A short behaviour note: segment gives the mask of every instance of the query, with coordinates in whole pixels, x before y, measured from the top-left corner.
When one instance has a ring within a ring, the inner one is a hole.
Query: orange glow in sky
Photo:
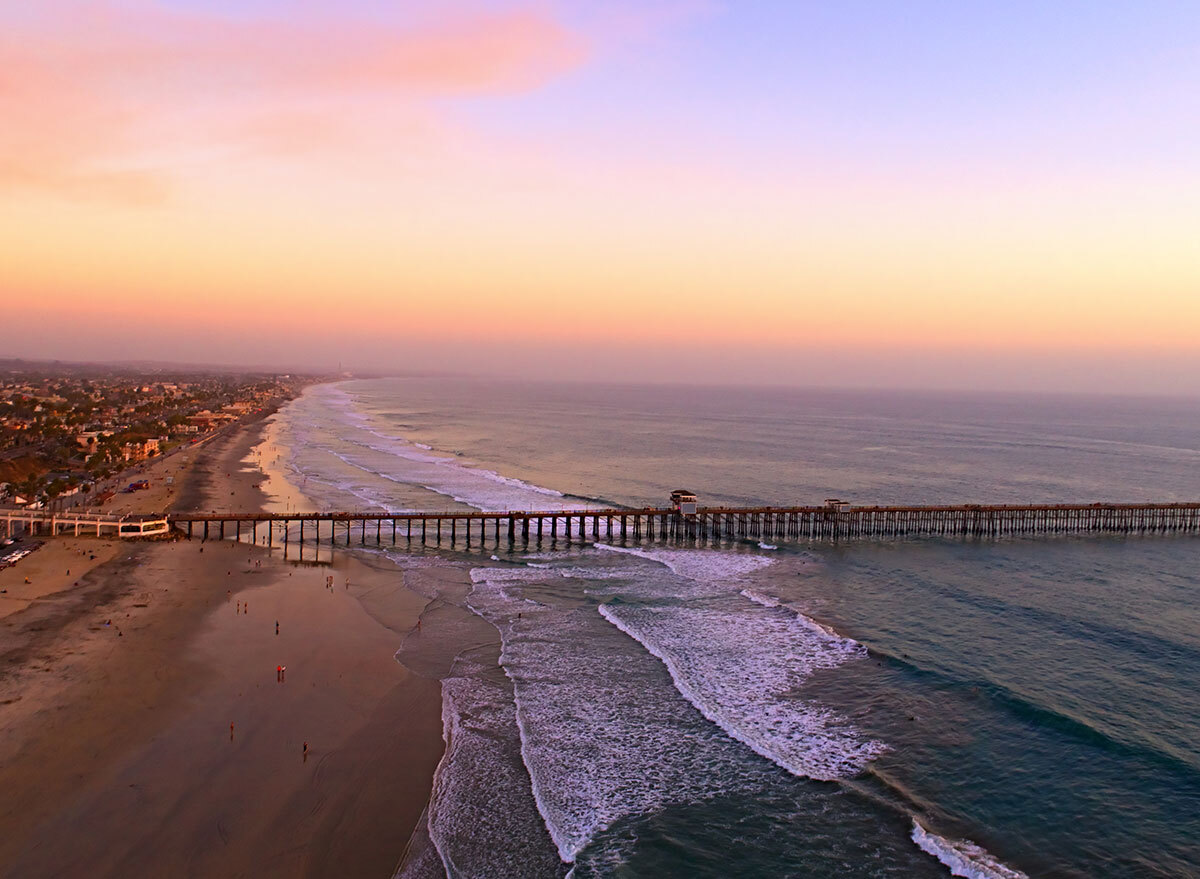
[[[0,357],[139,358],[317,367],[479,371],[581,378],[1195,392],[1200,373],[1200,156],[1189,148],[1200,115],[1186,112],[1200,73],[1186,47],[1200,30],[1152,4],[1135,34],[1117,17],[1064,36],[1022,3],[990,22],[917,20],[912,40],[886,38],[897,22],[829,13],[803,20],[786,4],[639,3],[595,13],[593,4],[484,2],[411,5],[40,0],[0,5],[0,284],[7,326]],[[1021,56],[1021,70],[1003,68],[1005,48]]]

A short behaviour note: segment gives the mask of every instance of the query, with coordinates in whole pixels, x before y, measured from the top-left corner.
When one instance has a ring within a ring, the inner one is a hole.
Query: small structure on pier
[[[693,516],[697,513],[697,497],[693,492],[681,489],[673,490],[670,496],[671,509],[682,515]]]
[[[851,504],[847,501],[836,498],[826,498],[824,502],[826,508],[832,511],[841,512],[849,511]]]

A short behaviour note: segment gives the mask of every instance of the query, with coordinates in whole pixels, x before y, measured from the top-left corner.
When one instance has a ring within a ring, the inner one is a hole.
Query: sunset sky
[[[1183,392],[1200,390],[1200,4],[1193,2],[616,2],[315,2],[272,0],[0,0],[0,356],[168,360],[624,379]]]

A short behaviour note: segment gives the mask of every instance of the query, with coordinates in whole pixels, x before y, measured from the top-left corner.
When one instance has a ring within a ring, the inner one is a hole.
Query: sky
[[[643,0],[639,2],[299,0],[0,0],[0,357],[164,360],[326,369],[480,373],[530,378],[1200,394],[1200,5],[1193,2],[932,2]]]

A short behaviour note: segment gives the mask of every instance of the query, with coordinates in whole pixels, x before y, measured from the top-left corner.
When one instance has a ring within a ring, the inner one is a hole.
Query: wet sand
[[[0,876],[391,876],[425,804],[442,747],[439,683],[411,673],[392,658],[427,602],[404,586],[398,570],[335,554],[333,566],[291,564],[259,547],[195,540],[115,545],[113,560],[81,575],[78,586],[53,593],[0,620]],[[262,505],[261,472],[243,472],[242,460],[259,435],[253,426],[194,450],[191,474],[172,500],[183,509],[257,509]],[[276,680],[278,665],[288,667],[283,681]]]

